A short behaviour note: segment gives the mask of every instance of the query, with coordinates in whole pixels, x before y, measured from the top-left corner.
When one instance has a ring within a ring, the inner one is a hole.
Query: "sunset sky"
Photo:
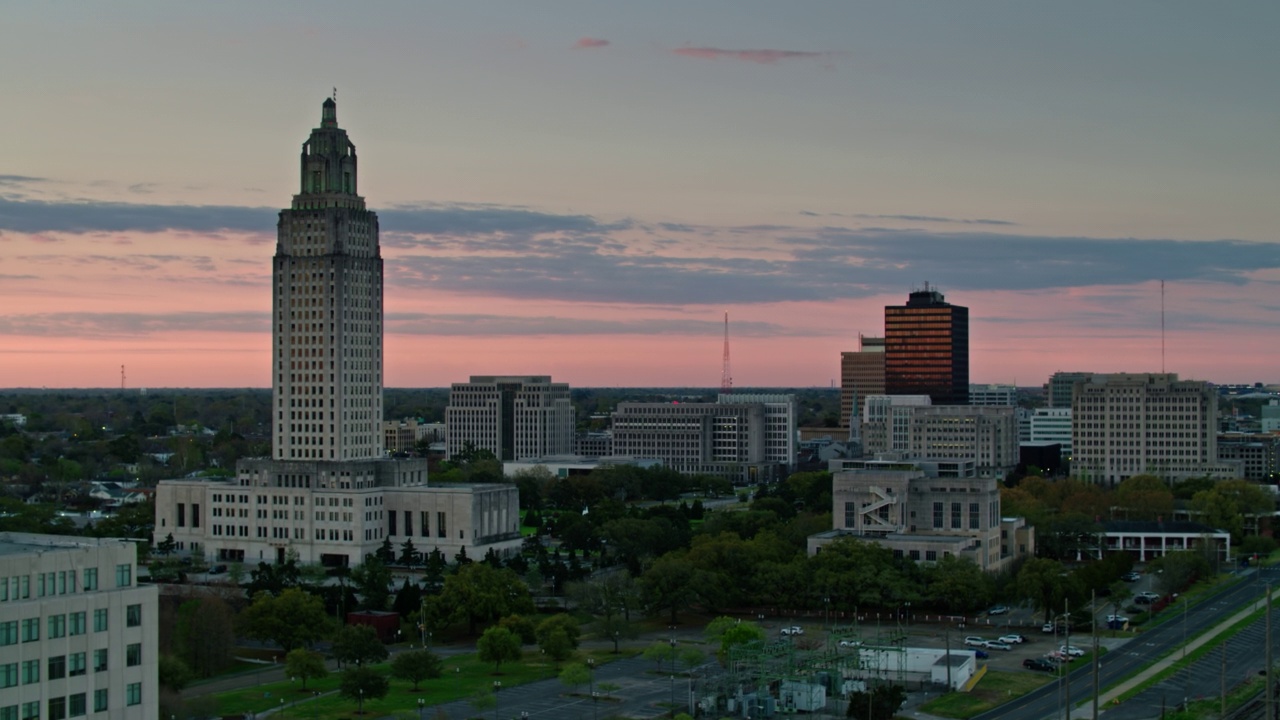
[[[440,387],[475,374],[547,374],[576,386],[719,385],[724,313],[729,312],[734,382],[738,387],[838,385],[840,352],[883,330],[883,309],[927,282],[970,311],[972,381],[1038,385],[1056,370],[1148,372],[1161,370],[1161,280],[1165,281],[1165,368],[1186,378],[1226,382],[1280,382],[1280,183],[1279,2],[1114,2],[609,1],[164,3],[119,1],[110,3],[7,3],[0,36],[0,387],[119,387],[122,364],[130,387],[267,387],[270,383],[270,278],[277,212],[297,190],[298,153],[336,85],[339,121],[359,149],[361,193],[380,217],[386,273],[386,385]]]

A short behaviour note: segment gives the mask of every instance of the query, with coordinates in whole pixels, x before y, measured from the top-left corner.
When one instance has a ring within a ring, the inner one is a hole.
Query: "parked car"
[[[1009,611],[1009,607],[1002,605],[997,605],[992,607],[988,610],[987,614],[992,616],[999,615],[1007,614]]]
[[[983,638],[976,636],[969,636],[964,639],[964,645],[967,646],[985,648],[988,642]]]
[[[863,642],[859,640],[842,640],[838,643],[840,647],[857,647],[862,646]]]
[[[1056,628],[1055,624],[1050,622],[1051,623],[1044,623],[1041,628],[1041,632],[1047,634],[1051,634],[1055,632]]]
[[[976,659],[988,659],[990,656],[988,652],[982,649],[978,649],[974,651]]]
[[[1141,574],[1137,572],[1130,572],[1123,575],[1122,579],[1127,582],[1138,582],[1141,578]]]
[[[1122,625],[1129,622],[1129,618],[1122,615],[1112,614],[1107,616],[1107,624],[1120,624]]]
[[[986,649],[991,650],[1011,651],[1013,646],[1007,643],[998,641],[988,641],[986,644]]]
[[[1027,641],[1026,637],[1020,634],[1007,634],[998,638],[998,641],[1004,643],[1012,645],[1020,644]]]
[[[1133,598],[1134,605],[1149,605],[1153,603],[1153,598],[1143,595],[1138,595]]]
[[[1078,647],[1070,645],[1063,645],[1059,648],[1059,652],[1063,653],[1071,657],[1081,657],[1085,654],[1084,650]]]
[[[1056,671],[1057,667],[1054,663],[1044,659],[1038,658],[1026,658],[1022,664],[1024,668],[1040,671],[1051,672]]]
[[[804,631],[802,627],[798,626],[781,627],[780,634],[785,635],[803,635]]]

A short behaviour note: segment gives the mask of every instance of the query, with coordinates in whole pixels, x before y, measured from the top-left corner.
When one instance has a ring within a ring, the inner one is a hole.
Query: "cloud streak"
[[[674,49],[673,53],[682,56],[710,60],[727,59],[743,61],[761,64],[773,64],[787,60],[823,58],[832,54],[824,51],[804,51],[769,49],[726,49],[710,47],[683,47]]]
[[[574,49],[588,49],[605,47],[610,45],[610,40],[587,37],[582,37],[573,45]]]

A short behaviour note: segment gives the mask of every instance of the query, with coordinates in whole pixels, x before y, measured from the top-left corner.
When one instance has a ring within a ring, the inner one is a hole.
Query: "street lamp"
[[[419,708],[419,712],[420,720],[424,719],[425,701],[423,698],[418,698],[417,703]]]
[[[285,706],[285,702],[284,698],[280,698],[279,703],[279,711],[280,717],[284,717]]]
[[[358,688],[358,714],[363,715],[363,688]]]
[[[671,663],[672,667],[671,676],[671,700],[670,704],[672,718],[675,714],[675,692],[674,687],[676,654],[675,650],[676,646],[676,641],[674,637],[669,640],[671,651]]]
[[[598,718],[597,700],[598,696],[594,688],[594,678],[595,662],[594,658],[588,658],[587,662],[589,669],[589,675],[590,691],[593,702],[593,718]]]
[[[831,600],[829,596],[823,596],[824,610],[824,624],[830,625],[830,604]]]
[[[494,720],[498,720],[499,712],[499,695],[502,685],[500,681],[495,680],[493,683],[495,706]]]

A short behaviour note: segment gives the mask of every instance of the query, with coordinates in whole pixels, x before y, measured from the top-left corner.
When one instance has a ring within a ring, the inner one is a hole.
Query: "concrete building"
[[[717,403],[619,403],[613,418],[613,449],[616,456],[659,459],[666,466],[687,474],[713,474],[744,485],[784,479],[794,468],[796,447],[795,401],[792,395],[721,395]]]
[[[1001,570],[1018,557],[1034,553],[1034,542],[1026,540],[1027,526],[1018,519],[1003,519],[1000,510],[999,482],[994,478],[978,478],[973,461],[933,459],[920,461],[832,460],[843,468],[833,476],[833,530],[809,537],[809,554],[817,554],[822,546],[849,535],[890,547],[897,556],[925,562],[935,562],[947,556],[965,557],[987,571]],[[1006,542],[1006,535],[1023,533],[1022,542]]]
[[[1002,478],[1018,464],[1018,433],[1014,407],[934,406],[923,396],[872,396],[866,401],[861,432],[864,454],[871,457],[891,452],[904,459],[966,459],[974,461],[978,476]]]
[[[1054,373],[1044,387],[1048,407],[1063,408],[1070,408],[1072,404],[1073,391],[1075,383],[1087,380],[1095,376],[1095,373],[1087,372],[1064,372],[1060,371]]]
[[[1173,481],[1194,477],[1235,477],[1243,470],[1236,464],[1219,462],[1217,444],[1217,393],[1210,384],[1202,381],[1181,380],[1173,373],[1095,375],[1075,384],[1072,407],[1072,431],[1073,473],[1082,479],[1114,485],[1133,475],[1152,474]]]
[[[502,462],[571,454],[574,450],[575,414],[569,396],[569,386],[564,383],[552,383],[550,376],[472,376],[468,383],[453,383],[449,403],[444,413],[447,430],[447,457],[452,458],[469,445],[492,452]]]
[[[1174,522],[1134,521],[1106,521],[1102,523],[1103,537],[1097,555],[1100,559],[1103,552],[1125,552],[1131,554],[1137,562],[1148,562],[1169,553],[1190,550],[1200,551],[1206,549],[1221,562],[1226,562],[1231,556],[1231,534],[1197,522],[1178,521]]]
[[[997,406],[1012,407],[1017,405],[1018,390],[1016,386],[1012,385],[990,384],[969,384],[969,405],[980,406]]]
[[[1264,433],[1275,433],[1280,432],[1280,400],[1274,399],[1270,399],[1260,409],[1260,430]]]
[[[1047,408],[1037,408],[1032,411],[1029,424],[1030,432],[1028,443],[1038,445],[1053,443],[1060,445],[1063,457],[1069,458],[1072,451],[1072,411],[1070,407],[1051,407]]]
[[[191,479],[161,481],[156,490],[156,539],[172,535],[180,552],[228,562],[281,562],[292,553],[302,562],[354,566],[388,539],[395,543],[426,538],[447,554],[464,547],[476,558],[491,547],[502,554],[519,548],[518,491],[507,485],[428,488],[426,459],[391,459],[384,457],[383,400],[383,273],[377,218],[357,193],[356,152],[345,131],[338,127],[334,99],[323,102],[321,122],[301,148],[299,192],[280,214],[273,269],[272,375],[273,457],[241,459],[232,480]]]
[[[1219,433],[1217,437],[1218,459],[1221,463],[1238,463],[1242,469],[1241,478],[1256,481],[1271,481],[1280,470],[1280,435],[1272,433]]]
[[[574,439],[574,455],[588,457],[605,457],[613,455],[613,438],[612,431],[602,431],[600,432],[589,432],[576,435]]]
[[[158,647],[158,587],[137,585],[136,549],[133,543],[121,540],[0,532],[0,646],[9,646],[0,662],[0,718],[53,718],[84,717],[159,720]]]
[[[854,428],[858,424],[856,418],[864,398],[874,395],[885,395],[885,339],[881,337],[866,337],[859,334],[859,349],[855,352],[841,352],[841,376],[840,413],[839,427]]]
[[[398,421],[394,420],[383,422],[384,448],[387,453],[393,453],[411,452],[419,442],[425,441],[429,443],[444,442],[446,433],[444,423],[426,423],[414,418],[406,418]]]
[[[911,292],[905,306],[885,306],[885,395],[929,395],[934,405],[968,405],[969,367],[969,308],[946,303],[943,294],[925,284],[925,289]]]

